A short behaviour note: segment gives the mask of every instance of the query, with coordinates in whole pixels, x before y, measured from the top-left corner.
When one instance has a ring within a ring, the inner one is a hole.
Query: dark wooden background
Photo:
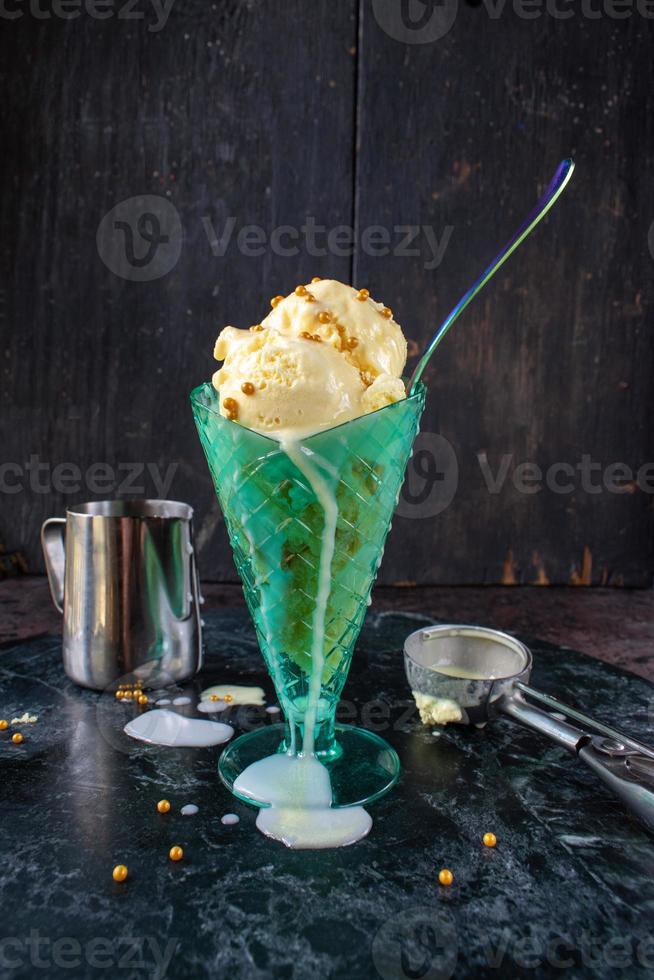
[[[604,467],[620,460],[635,469],[654,458],[651,224],[654,220],[654,22],[641,16],[587,18],[575,3],[571,19],[523,18],[507,3],[499,16],[460,0],[450,32],[432,43],[406,43],[383,30],[371,0],[176,0],[163,30],[149,30],[156,18],[142,0],[143,20],[36,18],[25,5],[15,20],[0,19],[1,126],[0,189],[1,460],[23,467],[32,455],[51,468],[60,463],[177,464],[169,495],[194,503],[205,576],[229,581],[236,576],[188,405],[187,391],[212,374],[212,342],[224,323],[246,326],[260,319],[270,297],[316,275],[352,280],[392,307],[409,338],[419,346],[526,213],[564,155],[574,155],[578,170],[562,202],[449,336],[433,364],[423,443],[384,558],[382,581],[432,583],[540,582],[650,586],[652,581],[652,495],[628,482],[621,493],[588,493],[579,483],[571,494],[517,492],[509,477],[499,493],[489,494],[479,465],[480,454],[495,472],[504,453],[521,462],[578,464],[585,453]],[[423,225],[451,236],[438,269],[425,268],[431,254],[422,235],[419,255],[277,255],[245,256],[232,244],[222,257],[213,255],[204,229],[208,218],[220,233],[227,217],[271,231],[281,225],[354,225],[358,236],[369,226]],[[179,212],[184,234],[180,259],[169,274],[150,282],[130,282],[107,269],[95,245],[99,222],[118,202],[142,194],[166,196]],[[44,470],[40,486],[0,493],[0,541],[23,554],[31,571],[42,568],[38,539],[41,520],[94,493],[54,491]],[[421,476],[434,462],[446,478],[420,503]],[[439,496],[456,477],[444,439],[458,460],[458,481],[452,502],[438,514]],[[138,479],[143,494],[155,495],[152,479]]]

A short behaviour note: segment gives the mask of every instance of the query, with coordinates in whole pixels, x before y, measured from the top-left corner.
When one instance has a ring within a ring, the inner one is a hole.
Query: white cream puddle
[[[196,815],[199,811],[199,807],[194,804],[185,804],[180,810],[181,815],[186,816],[191,816]]]
[[[221,823],[228,826],[235,825],[241,821],[238,815],[233,813],[226,813],[221,819]]]
[[[172,702],[174,706],[179,706],[186,705],[190,704],[192,699],[187,696],[180,696],[175,698]]]
[[[270,802],[270,806],[259,810],[256,823],[260,831],[294,849],[318,849],[348,845],[357,841],[368,833],[372,825],[371,816],[360,806],[335,809],[331,807],[332,793],[328,769],[314,756],[294,756],[281,754],[265,758],[249,766],[235,781],[234,789],[245,796]]]
[[[312,625],[311,669],[306,700],[301,754],[297,754],[295,743],[295,725],[291,727],[292,739],[290,752],[264,758],[246,768],[235,781],[234,788],[239,794],[270,804],[258,812],[256,824],[260,831],[294,849],[318,849],[352,844],[366,835],[372,826],[372,820],[363,807],[332,808],[332,789],[328,770],[314,755],[316,721],[324,662],[325,619],[331,586],[331,568],[334,551],[338,509],[334,494],[308,454],[296,440],[287,439],[280,442],[281,447],[310,485],[323,510],[324,515],[317,590]]]
[[[222,699],[225,706],[242,705],[264,705],[264,692],[262,688],[255,686],[244,686],[224,684],[212,686],[201,693],[201,702],[218,703],[210,700],[212,696]],[[225,695],[230,699],[226,702],[224,702]]]
[[[131,737],[150,744],[172,747],[208,747],[224,743],[232,737],[234,730],[231,726],[222,723],[201,719],[192,719],[165,709],[154,709],[135,718],[124,726],[125,733]]]
[[[230,705],[227,703],[219,701],[214,702],[210,701],[203,701],[197,705],[197,709],[200,713],[207,714],[213,714],[225,711]]]

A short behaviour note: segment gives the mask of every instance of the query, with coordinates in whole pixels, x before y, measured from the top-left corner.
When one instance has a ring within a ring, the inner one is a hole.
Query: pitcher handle
[[[64,592],[65,552],[64,534],[66,523],[66,518],[49,518],[43,524],[41,530],[41,541],[51,595],[55,606],[59,612],[63,613]]]

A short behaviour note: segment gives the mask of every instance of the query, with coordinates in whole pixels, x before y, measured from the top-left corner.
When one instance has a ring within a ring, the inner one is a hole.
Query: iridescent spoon
[[[575,166],[571,159],[566,159],[560,163],[555,174],[546,190],[525,220],[492,262],[458,302],[438,329],[431,342],[416,367],[407,385],[407,394],[412,395],[433,353],[457,318],[510,256],[529,235],[558,199],[571,178]]]

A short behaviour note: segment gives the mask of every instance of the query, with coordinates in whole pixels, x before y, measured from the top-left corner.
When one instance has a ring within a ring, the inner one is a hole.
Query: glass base
[[[338,757],[332,760],[323,760],[330,774],[334,808],[368,804],[378,799],[391,789],[399,778],[400,766],[398,755],[388,743],[372,732],[349,725],[335,725],[336,741],[342,750]],[[277,754],[283,746],[286,730],[285,724],[274,724],[241,736],[233,741],[223,752],[219,760],[218,769],[221,780],[232,793],[244,802],[261,807],[269,805],[264,801],[259,801],[243,796],[234,790],[234,781],[251,764],[265,757]]]

